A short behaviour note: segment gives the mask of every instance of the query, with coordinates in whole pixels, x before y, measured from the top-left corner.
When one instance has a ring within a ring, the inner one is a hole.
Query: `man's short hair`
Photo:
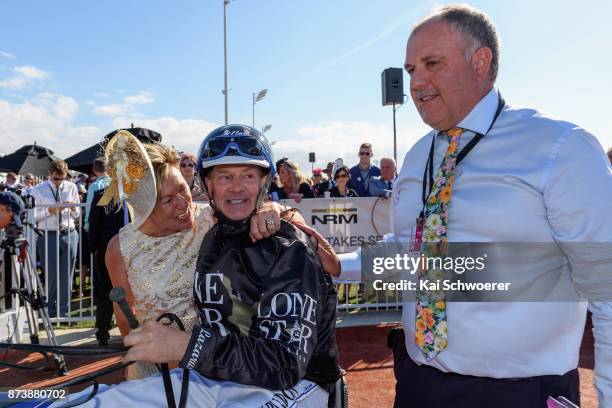
[[[383,160],[384,161],[388,161],[392,163],[395,168],[396,166],[397,168],[395,159],[390,157],[382,157],[379,162],[382,167]]]
[[[106,173],[107,169],[107,165],[105,160],[104,159],[99,157],[94,160],[93,165],[93,171],[97,173]]]
[[[372,145],[371,144],[366,142],[367,143],[362,143],[360,147],[360,149],[366,148],[371,149],[372,149]]]
[[[53,160],[49,165],[49,166],[48,170],[51,174],[56,173],[63,176],[67,175],[68,170],[68,166],[64,160]]]
[[[411,36],[428,23],[436,19],[440,19],[446,22],[451,28],[456,30],[463,36],[466,46],[466,57],[470,57],[475,50],[483,46],[491,49],[492,55],[492,59],[489,74],[491,80],[495,81],[497,77],[499,66],[500,45],[495,26],[491,18],[481,11],[468,5],[459,4],[457,5],[448,5],[436,8],[427,16],[413,27]]]
[[[7,179],[11,179],[15,181],[17,180],[17,174],[13,172],[9,172],[6,177]]]

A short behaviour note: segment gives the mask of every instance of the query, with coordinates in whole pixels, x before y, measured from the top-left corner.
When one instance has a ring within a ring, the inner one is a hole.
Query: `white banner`
[[[361,198],[329,198],[304,199],[298,204],[293,199],[281,200],[284,204],[299,209],[306,222],[313,227],[327,239],[337,253],[351,252],[358,248],[361,243],[372,243],[382,239],[383,235],[390,232],[389,219],[389,210],[390,200],[376,197],[365,197]]]

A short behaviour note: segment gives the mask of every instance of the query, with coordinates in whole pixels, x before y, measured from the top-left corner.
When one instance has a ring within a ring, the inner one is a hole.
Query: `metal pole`
[[[255,99],[256,93],[253,93],[252,95],[253,99],[252,116],[252,127],[255,128],[255,105],[256,101]]]
[[[223,95],[224,93],[225,115],[225,125],[229,124],[228,123],[228,94],[227,81],[228,83],[227,76],[227,33],[226,35],[227,27],[226,29],[227,23],[227,7],[229,0],[223,0],[224,8],[224,88]]]
[[[396,162],[397,164],[397,150],[396,131],[396,112],[395,101],[393,104],[393,134],[394,154],[394,159]]]

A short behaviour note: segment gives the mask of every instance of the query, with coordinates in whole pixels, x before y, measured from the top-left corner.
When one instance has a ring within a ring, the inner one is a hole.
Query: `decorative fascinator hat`
[[[107,162],[107,171],[111,181],[98,205],[108,206],[119,205],[125,200],[133,210],[133,221],[138,229],[152,212],[155,206],[157,197],[157,190],[153,167],[146,150],[140,141],[132,134],[125,130],[119,130],[107,144],[105,150],[105,158]]]

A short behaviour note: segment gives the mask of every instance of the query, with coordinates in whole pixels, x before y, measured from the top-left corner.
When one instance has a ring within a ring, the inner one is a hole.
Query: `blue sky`
[[[173,2],[154,0],[60,1],[4,0],[0,20],[0,153],[6,153],[35,140],[64,158],[99,141],[109,131],[132,123],[161,131],[164,141],[182,150],[195,150],[206,133],[223,122],[223,0],[197,0]],[[398,0],[233,0],[228,7],[229,120],[234,123],[252,123],[252,93],[267,87],[269,95],[256,105],[256,126],[273,125],[268,137],[275,142],[275,155],[292,157],[307,167],[307,151],[317,151],[318,166],[339,156],[354,164],[359,144],[365,140],[374,144],[375,156],[392,155],[392,108],[380,106],[380,72],[385,68],[403,66],[405,43],[411,24],[430,10],[434,2]],[[612,116],[608,112],[608,96],[612,90],[610,74],[612,43],[612,27],[608,19],[612,8],[607,1],[521,1],[473,1],[469,3],[487,12],[495,21],[502,44],[501,69],[497,85],[510,103],[536,108],[574,122],[594,133],[606,148],[612,145]],[[427,131],[410,101],[397,111],[399,153],[404,152]]]

